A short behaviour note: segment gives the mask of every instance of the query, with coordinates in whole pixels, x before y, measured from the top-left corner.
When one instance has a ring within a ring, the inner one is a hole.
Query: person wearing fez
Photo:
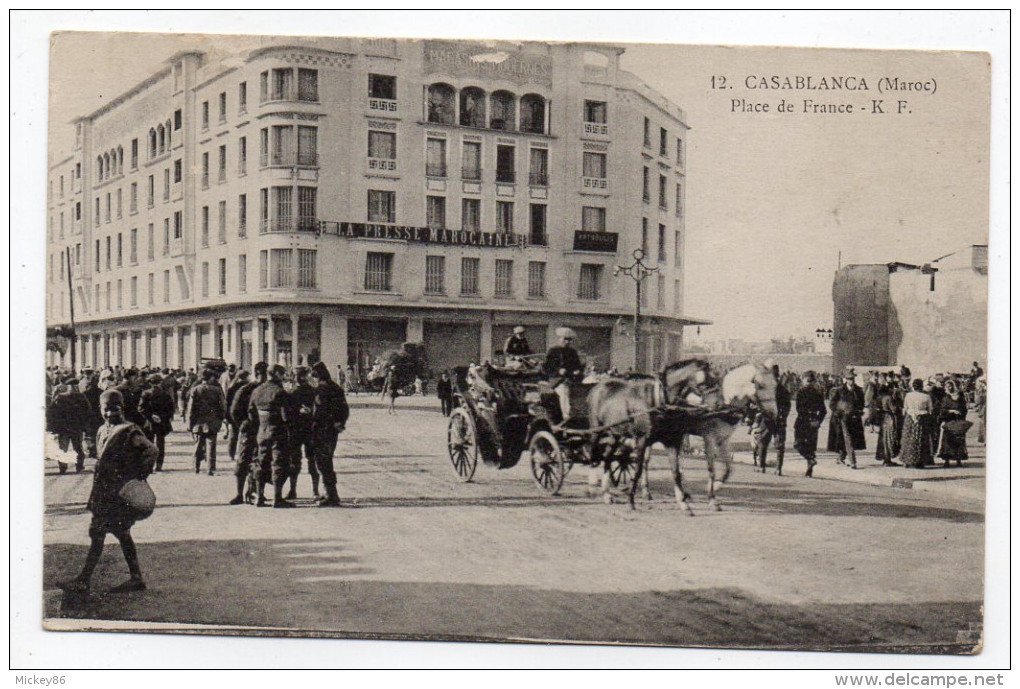
[[[111,533],[119,541],[130,573],[128,580],[110,590],[111,594],[146,590],[146,585],[142,577],[136,549],[130,530],[137,520],[144,517],[120,495],[125,484],[133,480],[143,480],[152,473],[158,454],[156,446],[148,440],[138,426],[126,420],[124,413],[124,396],[118,389],[110,389],[101,394],[100,405],[105,423],[97,432],[98,460],[95,466],[93,485],[86,507],[93,515],[88,531],[91,543],[83,568],[75,579],[59,584],[66,591],[83,593],[89,590],[91,578],[103,551],[106,534]]]
[[[514,328],[512,333],[505,342],[504,347],[504,354],[508,357],[521,357],[531,355],[532,351],[525,334],[525,328],[519,325]]]

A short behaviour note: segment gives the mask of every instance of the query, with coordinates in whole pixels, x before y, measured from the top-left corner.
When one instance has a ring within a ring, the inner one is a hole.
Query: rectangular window
[[[182,109],[177,109],[174,113],[174,130],[177,131],[182,128]]]
[[[462,152],[462,179],[467,180],[481,180],[481,143],[475,142],[464,142]]]
[[[95,200],[95,224],[99,224],[101,220],[101,213],[100,209],[101,201],[98,197]]]
[[[303,289],[317,289],[317,251],[313,249],[298,249],[298,283],[297,287]]]
[[[119,279],[117,281],[117,309],[122,311],[123,307],[123,280]]]
[[[111,222],[112,210],[112,195],[108,192],[105,199],[106,203],[105,212],[105,222],[107,223]]]
[[[163,303],[170,303],[170,270],[164,270],[163,275]]]
[[[100,297],[101,299],[100,285],[97,283],[95,286],[95,299],[94,301],[95,305],[95,309],[97,313],[100,311]]]
[[[364,286],[366,290],[379,291],[392,291],[392,273],[393,253],[369,252],[366,258],[366,262]]]
[[[531,148],[529,160],[529,184],[532,186],[539,186],[543,187],[548,185],[548,150],[539,148]]]
[[[132,182],[130,187],[129,204],[129,212],[136,213],[138,209],[138,187],[137,182]]]
[[[162,255],[165,256],[169,255],[170,243],[170,222],[169,218],[165,218],[163,224],[163,242]]]
[[[657,309],[665,309],[666,305],[665,284],[665,276],[661,274],[657,276]]]
[[[138,154],[139,148],[138,139],[134,138],[131,143],[130,161],[132,169],[138,169]]]
[[[664,210],[668,210],[667,189],[667,177],[660,175],[659,178],[659,207]]]
[[[106,257],[105,266],[107,271],[111,270],[112,242],[112,237],[107,235],[106,240]]]
[[[247,159],[247,142],[246,137],[241,137],[239,140],[238,155],[238,175],[242,176],[246,175]]]
[[[153,261],[155,257],[154,236],[154,224],[149,223],[147,229],[147,258],[149,261]]]
[[[268,71],[260,73],[260,103],[265,103],[268,99],[269,94],[268,81]]]
[[[528,298],[545,298],[545,285],[546,263],[537,261],[529,261],[528,282]]]
[[[496,207],[497,213],[497,232],[507,234],[512,233],[514,226],[514,202],[497,201]]]
[[[427,214],[426,223],[429,228],[446,228],[446,201],[445,197],[433,196],[427,196]]]
[[[154,305],[154,301],[155,297],[154,292],[155,289],[154,284],[154,273],[148,273],[147,290],[147,305]]]
[[[130,306],[134,308],[138,306],[137,292],[138,290],[138,279],[136,275],[131,278],[130,289]]]
[[[260,161],[259,163],[260,167],[266,167],[269,163],[268,153],[269,147],[269,131],[267,127],[260,130]]]
[[[137,264],[138,260],[138,232],[136,228],[130,230],[129,243],[130,261],[132,265]]]
[[[297,129],[298,136],[297,159],[297,164],[304,166],[314,166],[318,165],[317,151],[317,127],[299,126]]]
[[[207,189],[209,186],[210,164],[209,153],[205,151],[202,155],[202,169],[201,184],[203,189]]]
[[[247,210],[246,195],[241,193],[238,198],[238,237],[246,237],[247,231]]]
[[[82,221],[82,206],[81,202],[75,202],[75,221]]]
[[[681,267],[681,258],[682,254],[681,250],[682,246],[682,234],[679,230],[674,232],[674,267]]]
[[[642,189],[642,197],[644,202],[650,202],[650,171],[648,167],[643,167],[643,176],[642,180],[643,184]]]
[[[290,231],[293,226],[292,222],[293,212],[293,187],[272,187],[273,214],[271,230],[276,231]]]
[[[111,282],[107,280],[106,284],[105,295],[105,307],[106,311],[110,311],[112,307],[111,306],[111,292],[112,294],[111,286]]]
[[[677,183],[675,193],[675,214],[677,218],[683,218],[682,186]]]
[[[607,124],[607,102],[584,100],[584,121],[588,123],[603,124]]]
[[[123,266],[123,238],[121,233],[117,233],[117,238],[116,266],[119,268]]]
[[[220,258],[218,264],[218,295],[226,295],[226,283],[227,277],[226,258]]]
[[[643,143],[644,147],[649,148],[651,147],[651,124],[649,118],[645,117],[643,121]]]
[[[667,253],[666,246],[666,226],[662,224],[659,224],[658,229],[658,262],[665,262]]]
[[[148,179],[147,196],[147,206],[151,209],[154,205],[154,175],[149,175]]]
[[[226,121],[227,115],[227,96],[226,92],[220,92],[218,101],[219,109],[219,122],[222,123]]]
[[[445,256],[426,256],[425,294],[445,294]]]
[[[209,297],[209,262],[203,262],[201,269],[201,297]]]
[[[209,221],[210,215],[208,206],[203,206],[201,209],[201,246],[205,247],[209,247]]]
[[[368,74],[368,94],[370,98],[392,100],[396,100],[396,77],[388,75]]]
[[[681,297],[681,280],[674,280],[673,289],[673,311],[676,313],[680,313]]]
[[[368,133],[368,157],[378,159],[392,160],[396,158],[396,134],[392,132],[370,131]]]
[[[447,176],[446,155],[446,139],[427,138],[426,163],[426,176],[444,178]]]
[[[648,223],[648,218],[642,218],[641,242],[640,247],[643,254],[647,256],[648,254],[648,242],[649,238]]]
[[[116,191],[116,201],[117,217],[118,219],[122,217],[122,189],[118,188]]]
[[[601,207],[582,207],[582,230],[586,232],[606,232],[606,217],[605,215],[606,209]]]
[[[241,82],[238,87],[238,110],[239,114],[245,113],[247,109],[247,86],[246,82]]]
[[[226,226],[226,201],[220,201],[218,204],[218,240],[221,244],[226,243],[227,239]]]
[[[289,126],[273,126],[271,129],[271,165],[290,165],[294,164],[293,155],[293,127]]]
[[[510,145],[497,145],[496,168],[496,181],[503,183],[515,183],[515,147]]]
[[[226,179],[227,161],[227,149],[226,145],[220,145],[218,153],[218,181],[223,183]]]
[[[319,101],[318,90],[318,74],[317,70],[311,69],[302,69],[298,69],[298,100],[302,101],[315,102]]]
[[[584,152],[583,157],[583,176],[587,178],[606,179],[606,154],[602,153],[588,152]]]
[[[479,279],[480,259],[464,257],[461,262],[461,295],[475,295],[479,294]]]
[[[165,202],[169,200],[170,196],[170,181],[171,177],[169,168],[164,170],[163,201]]]
[[[600,286],[603,266],[598,264],[581,264],[577,295],[578,299],[587,300],[598,300],[600,297]]]
[[[668,134],[666,128],[660,128],[660,155],[664,157],[668,155]]]
[[[268,251],[263,249],[260,253],[260,263],[259,267],[260,271],[259,276],[259,286],[262,290],[268,287],[268,275],[269,271],[268,264]]]
[[[504,259],[496,259],[495,264],[495,288],[494,293],[496,297],[511,297],[513,294],[513,261]]]
[[[202,103],[201,126],[203,130],[207,130],[209,127],[209,104],[207,100]]]
[[[529,243],[534,245],[545,246],[548,240],[546,228],[547,208],[545,204],[530,204],[530,230]]]
[[[247,289],[247,267],[246,254],[240,254],[238,257],[238,289],[239,293],[246,293]]]
[[[101,268],[101,244],[99,239],[95,239],[95,272],[100,272]]]
[[[379,223],[395,223],[395,192],[390,191],[368,190],[368,221]]]
[[[183,215],[181,211],[175,211],[174,214],[174,239],[181,239],[183,236]]]
[[[318,229],[317,206],[317,188],[313,187],[298,187],[298,231],[314,232]]]
[[[292,280],[292,263],[293,253],[291,249],[270,249],[270,287],[275,288],[291,287],[293,285]]]
[[[290,99],[292,91],[293,73],[292,69],[272,69],[272,87],[271,100],[286,100]]]
[[[265,232],[269,230],[269,189],[263,187],[260,191],[260,207],[259,211],[260,223],[260,231]]]
[[[468,231],[479,231],[480,227],[480,199],[466,199],[462,199],[462,229]]]

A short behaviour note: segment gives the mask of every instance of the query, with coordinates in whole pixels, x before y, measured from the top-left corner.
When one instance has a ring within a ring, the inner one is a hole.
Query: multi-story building
[[[646,369],[679,355],[684,325],[695,321],[683,318],[685,153],[687,130],[683,111],[618,66],[623,48],[605,45],[491,44],[353,39],[288,39],[215,64],[205,53],[187,52],[172,56],[161,70],[99,109],[74,121],[75,149],[50,168],[48,325],[68,325],[73,301],[79,366],[115,364],[190,368],[213,356],[249,367],[256,360],[368,365],[378,353],[406,341],[423,341],[434,369],[493,357],[514,325],[524,324],[534,350],[552,345],[555,327],[568,324],[578,332],[577,347],[600,365],[630,366],[635,354],[629,319],[637,300],[634,280],[613,273],[639,246],[658,271],[642,284],[643,334],[637,355]]]

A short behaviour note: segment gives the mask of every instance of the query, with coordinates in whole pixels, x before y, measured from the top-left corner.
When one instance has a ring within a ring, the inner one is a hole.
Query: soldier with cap
[[[141,573],[135,544],[129,530],[141,515],[119,495],[127,481],[145,479],[152,471],[158,451],[138,427],[126,419],[123,412],[124,397],[120,390],[110,389],[102,393],[100,405],[106,423],[99,429],[97,438],[99,455],[87,507],[93,516],[89,527],[90,547],[80,574],[73,580],[61,583],[60,587],[69,592],[84,593],[88,591],[92,575],[102,555],[106,533],[112,533],[119,541],[130,573],[130,579],[111,589],[110,594],[145,590],[146,586]]]
[[[254,501],[254,487],[257,482],[253,463],[258,451],[257,439],[258,425],[257,416],[254,421],[248,416],[251,397],[255,389],[266,381],[268,365],[264,362],[257,362],[254,367],[254,379],[247,382],[238,389],[231,400],[229,414],[231,421],[237,429],[237,449],[235,469],[236,495],[229,504],[236,505]],[[251,487],[249,491],[245,490],[246,483]]]
[[[313,488],[313,497],[318,498],[320,477],[314,457],[312,426],[312,417],[315,395],[315,389],[308,382],[309,372],[308,368],[301,366],[295,369],[295,384],[289,394],[290,402],[290,451],[291,469],[289,478],[290,486],[286,499],[291,500],[296,499],[296,485],[301,472],[303,448]]]
[[[532,354],[531,348],[525,335],[525,328],[520,325],[514,327],[513,332],[504,343],[504,353],[506,357],[523,357]]]
[[[208,475],[214,475],[216,466],[217,437],[226,414],[226,406],[225,395],[217,380],[218,375],[215,370],[205,369],[202,373],[203,381],[190,390],[187,417],[187,426],[195,437],[195,472],[200,473],[202,463],[208,451],[209,462]]]
[[[333,458],[339,433],[343,431],[349,416],[349,408],[342,388],[330,379],[327,365],[319,361],[312,367],[311,376],[314,385],[312,405],[312,432],[315,463],[321,476],[325,490],[325,497],[319,501],[319,507],[340,507],[340,501],[337,490],[337,479],[333,464]]]
[[[144,421],[142,428],[149,440],[154,443],[158,451],[158,455],[155,464],[155,471],[162,471],[165,455],[165,438],[172,431],[173,399],[162,383],[162,377],[158,374],[151,374],[149,378],[149,387],[142,392],[139,404],[138,410]]]
[[[288,425],[291,420],[287,416],[289,404],[286,393],[282,384],[286,369],[282,365],[276,364],[269,369],[269,379],[253,391],[249,405],[249,419],[258,425],[257,437],[258,445],[258,464],[257,473],[258,493],[257,506],[267,505],[264,493],[265,485],[271,481],[274,489],[274,508],[290,508],[296,506],[283,498],[283,487],[290,473]]]
[[[236,453],[238,442],[238,425],[234,420],[230,412],[233,400],[237,393],[249,381],[249,373],[244,369],[240,369],[236,373],[228,387],[226,393],[226,402],[227,412],[226,421],[228,432],[228,455],[231,461],[235,461]]]
[[[569,327],[561,327],[556,329],[556,334],[560,339],[560,344],[552,347],[548,350],[543,367],[543,371],[548,378],[559,399],[563,419],[568,419],[570,415],[570,383],[579,381],[583,373],[583,366],[577,350],[573,348],[572,343],[576,336],[575,332]]]

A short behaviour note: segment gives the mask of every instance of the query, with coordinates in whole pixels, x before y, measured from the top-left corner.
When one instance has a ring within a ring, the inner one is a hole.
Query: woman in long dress
[[[897,401],[890,386],[880,379],[880,384],[876,393],[875,406],[879,428],[875,457],[877,461],[882,461],[884,466],[894,466],[898,464],[892,460],[900,453],[900,444],[899,411]]]
[[[965,419],[967,413],[966,398],[954,381],[950,380],[945,384],[945,394],[938,406],[937,415],[938,431],[938,457],[944,460],[944,466],[949,467],[952,460],[956,461],[958,466],[962,466],[962,461],[968,459],[966,443],[966,432],[971,425]]]
[[[901,442],[901,450],[900,459],[906,467],[922,468],[933,463],[932,430],[934,423],[931,397],[923,391],[923,382],[919,379],[915,379],[912,384],[912,390],[904,397],[904,421]]]

